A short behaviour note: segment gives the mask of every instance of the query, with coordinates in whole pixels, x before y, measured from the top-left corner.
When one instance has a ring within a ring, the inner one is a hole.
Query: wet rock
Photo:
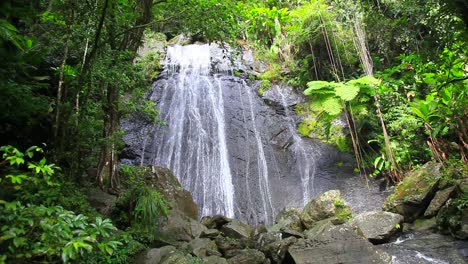
[[[290,208],[288,209],[284,209],[279,213],[278,214],[276,218],[276,225],[278,225],[280,230],[281,229],[285,229],[293,230],[297,232],[302,232],[303,228],[300,216],[301,215],[301,211],[297,209]]]
[[[233,238],[244,239],[248,239],[252,238],[254,230],[253,227],[239,220],[235,219],[232,220],[232,221],[224,225],[221,229],[221,230],[225,236]]]
[[[203,258],[203,264],[228,264],[227,260],[224,258],[217,256],[208,256],[210,257]]]
[[[198,238],[189,242],[187,246],[188,251],[194,255],[201,258],[213,255],[217,256],[221,256],[221,253],[218,252],[217,247],[215,242],[207,238]]]
[[[462,239],[468,239],[468,208],[465,208],[462,212],[461,224],[459,225],[461,226],[459,232],[458,230],[457,236]]]
[[[261,235],[268,232],[268,230],[264,225],[260,224],[256,226],[254,232],[254,238],[258,238]]]
[[[189,241],[198,236],[207,227],[205,227],[196,221],[188,217],[183,213],[177,210],[170,210],[166,218],[162,219],[160,224],[160,228],[159,233],[169,241]]]
[[[384,210],[403,215],[406,222],[411,222],[413,221],[424,213],[429,203],[433,197],[437,189],[438,181],[440,178],[440,164],[433,162],[429,162],[419,169],[409,173],[404,179],[396,188],[393,194],[388,197],[384,205]]]
[[[107,216],[109,216],[114,206],[117,199],[117,197],[108,193],[104,192],[98,188],[93,188],[88,191],[87,196],[88,200],[90,203],[91,207],[95,208],[100,214]]]
[[[283,238],[293,237],[300,238],[304,238],[304,235],[302,233],[292,230],[288,229],[285,229],[281,230],[282,239]]]
[[[373,212],[367,212],[360,214],[356,216],[351,220],[346,224],[348,224],[354,227],[358,227],[362,232],[367,239],[374,244],[378,244],[387,242],[390,239],[401,229],[401,225],[403,222],[403,216],[396,214],[388,212],[378,211]]]
[[[377,263],[383,263],[387,264],[391,263],[391,257],[386,253],[378,249],[364,238],[357,234],[353,228],[348,225],[330,226],[317,235],[312,239],[301,239],[296,243],[289,247],[285,262],[287,263],[306,264],[323,264],[321,263],[334,264]]]
[[[168,45],[187,45],[192,43],[192,38],[189,36],[183,35],[185,34],[181,34],[174,37],[167,42]]]
[[[145,177],[145,182],[150,186],[158,190],[169,203],[170,208],[173,210],[177,210],[185,215],[190,218],[197,220],[198,218],[198,208],[193,199],[191,193],[183,188],[176,177],[169,169],[161,167],[155,166],[150,166],[143,168],[146,170]]]
[[[176,251],[168,256],[163,260],[159,263],[162,264],[191,264],[193,263],[192,258],[191,256],[187,255],[180,251]]]
[[[449,234],[455,236],[461,228],[462,213],[457,207],[453,199],[449,199],[443,207],[439,211],[437,217],[437,228],[441,233],[445,234]]]
[[[237,252],[237,255],[232,257],[228,259],[228,263],[231,264],[264,264],[265,259],[265,255],[261,252],[257,250],[253,249],[244,249],[246,250],[241,250]]]
[[[224,255],[229,251],[232,250],[238,250],[246,248],[254,248],[254,242],[250,240],[240,239],[229,238],[221,236],[218,236],[215,240],[215,242],[217,246],[219,251]]]
[[[134,263],[147,264],[155,264],[160,263],[168,256],[176,252],[177,250],[175,247],[171,246],[166,246],[164,247],[151,249],[143,252],[139,254],[134,259]]]
[[[332,217],[338,217],[337,224],[340,222],[345,222],[350,216],[351,211],[349,206],[341,198],[341,194],[339,190],[331,190],[321,194],[316,198],[309,202],[305,207],[303,211],[300,216],[303,225],[308,229],[312,227],[315,222],[326,219]]]
[[[280,234],[270,233],[264,233],[258,241],[257,248],[264,253],[266,257],[272,261],[272,263],[282,263],[289,247],[298,240],[294,237],[289,237],[285,239],[281,238]]]
[[[463,252],[468,252],[468,242],[466,241],[456,240],[450,237],[430,232],[415,232],[413,233],[405,234],[395,242],[378,245],[379,248],[384,250],[393,256],[394,256],[394,263],[405,263],[403,264],[422,263],[426,264],[435,263],[466,264],[466,257],[463,256]]]
[[[430,230],[435,229],[437,225],[437,221],[436,217],[433,217],[429,219],[417,219],[412,223],[405,223],[403,227],[403,232],[412,231],[426,231]]]
[[[207,227],[209,229],[221,229],[221,227],[228,223],[232,221],[232,220],[222,215],[216,215],[212,216],[205,216],[202,218],[201,223]]]
[[[207,229],[203,231],[202,231],[200,235],[200,238],[210,238],[214,239],[215,238],[219,235],[220,235],[220,231],[216,229]]]
[[[311,227],[311,228],[305,231],[304,232],[305,237],[308,239],[312,239],[321,234],[327,230],[333,227],[334,225],[331,219],[331,218],[323,220],[314,223]]]
[[[430,203],[424,214],[425,217],[431,217],[437,214],[437,213],[440,209],[446,202],[455,192],[456,190],[456,186],[452,186],[443,190],[438,191],[433,198]]]

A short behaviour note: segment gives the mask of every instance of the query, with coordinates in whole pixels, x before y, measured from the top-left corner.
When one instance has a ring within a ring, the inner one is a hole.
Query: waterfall
[[[275,90],[279,95],[281,99],[282,106],[284,107],[287,120],[288,129],[292,137],[292,148],[294,153],[297,160],[296,165],[300,175],[301,180],[302,194],[302,202],[304,206],[306,205],[311,198],[311,193],[313,193],[315,172],[316,172],[315,162],[315,158],[316,152],[307,152],[305,145],[306,145],[301,137],[298,133],[296,127],[296,123],[291,112],[287,103],[285,93],[284,91],[285,87],[279,86],[275,86]]]
[[[234,191],[226,141],[225,116],[222,89],[221,83],[216,75],[210,75],[212,65],[210,51],[210,45],[204,45],[172,46],[168,48],[165,64],[168,76],[164,86],[161,102],[159,106],[161,120],[168,125],[154,129],[153,149],[156,149],[152,159],[153,164],[170,168],[179,179],[182,185],[190,190],[199,206],[202,215],[223,214],[230,217],[234,217]],[[145,157],[142,153],[142,162]]]
[[[229,52],[214,44],[184,46],[176,45],[168,47],[165,62],[165,69],[154,83],[148,98],[156,102],[161,122],[151,124],[135,116],[123,122],[126,155],[121,162],[137,165],[154,165],[168,168],[175,174],[182,186],[191,193],[198,207],[200,216],[220,214],[241,219],[253,224],[273,224],[277,212],[286,207],[301,208],[319,193],[331,189],[341,189],[352,184],[343,194],[360,201],[373,200],[359,198],[364,192],[349,170],[353,160],[346,154],[341,154],[332,148],[316,140],[301,137],[296,130],[296,117],[291,107],[302,102],[304,98],[289,87],[273,85],[271,89],[259,96],[258,87],[260,82],[233,74],[232,67],[239,71],[248,72],[248,66],[237,61],[231,65]],[[363,209],[372,205],[362,204]],[[336,167],[338,162],[345,166]]]

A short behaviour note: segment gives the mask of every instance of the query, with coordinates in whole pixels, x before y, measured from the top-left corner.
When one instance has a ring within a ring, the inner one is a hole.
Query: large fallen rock
[[[457,187],[458,186],[452,186],[443,190],[437,191],[437,192],[434,197],[431,201],[424,214],[424,217],[430,217],[435,216],[440,209],[455,192]]]
[[[91,206],[91,207],[95,208],[97,212],[101,214],[106,216],[110,216],[111,211],[115,204],[117,199],[117,197],[101,190],[102,189],[96,188],[92,188],[88,190],[87,195],[88,200]]]
[[[162,263],[166,258],[172,254],[173,254],[178,251],[175,247],[171,246],[165,246],[165,247],[150,249],[143,252],[139,254],[134,258],[133,262],[136,263],[143,264],[147,264]]]
[[[146,184],[154,188],[159,191],[168,202],[169,206],[172,210],[177,210],[182,213],[186,216],[193,219],[198,220],[198,208],[192,197],[191,193],[183,188],[176,177],[168,168],[154,166],[142,168],[145,170],[145,180]]]
[[[254,248],[255,246],[253,241],[252,240],[242,239],[229,238],[227,237],[219,236],[214,239],[219,251],[225,256],[228,251],[235,250],[240,250],[246,248]]]
[[[292,230],[297,232],[301,232],[303,231],[303,227],[300,216],[301,215],[301,211],[297,209],[291,208],[286,208],[281,211],[280,211],[276,217],[276,224],[268,228],[269,231],[273,231],[276,232],[284,230]]]
[[[229,264],[264,264],[265,259],[265,255],[261,252],[257,250],[253,249],[243,249],[245,250],[238,251],[238,254],[232,257],[227,260]]]
[[[159,236],[170,244],[174,244],[174,242],[185,241],[189,241],[199,236],[203,231],[208,229],[206,227],[197,221],[188,217],[182,212],[178,210],[170,210],[167,217],[161,219],[159,231]]]
[[[198,238],[189,242],[187,246],[188,251],[192,254],[200,258],[206,257],[209,256],[221,256],[221,253],[219,253],[215,242],[207,238]]]
[[[254,228],[246,223],[236,219],[232,219],[230,222],[222,226],[221,230],[225,236],[233,238],[244,239],[248,239],[252,238],[254,232]]]
[[[377,211],[372,212],[366,212],[358,215],[348,222],[349,225],[359,228],[367,239],[374,244],[378,244],[387,242],[391,238],[401,229],[401,225],[403,222],[403,216],[389,212]]]
[[[226,224],[232,221],[233,220],[222,215],[215,215],[213,216],[204,216],[201,221],[201,223],[210,229],[220,229]]]
[[[300,216],[302,223],[305,227],[307,229],[311,228],[315,222],[329,218],[335,217],[335,224],[343,223],[351,218],[351,210],[349,206],[345,201],[341,199],[341,194],[339,190],[331,190],[321,194],[306,205]]]
[[[330,225],[312,239],[302,239],[289,247],[287,256],[284,263],[307,264],[351,264],[364,263],[387,264],[391,263],[391,256],[379,249],[357,233],[350,225]]]
[[[384,210],[402,215],[404,216],[404,222],[411,222],[423,214],[437,190],[438,182],[440,178],[440,164],[433,162],[429,162],[420,169],[410,172],[396,188],[393,194],[388,197],[384,205]]]
[[[257,249],[264,253],[267,258],[271,260],[272,263],[277,264],[283,263],[284,259],[289,247],[298,240],[294,237],[290,237],[282,239],[280,233],[274,233],[271,232],[267,233],[262,233],[257,242]]]
[[[228,264],[227,260],[224,258],[223,258],[216,256],[210,256],[203,259],[203,264]]]

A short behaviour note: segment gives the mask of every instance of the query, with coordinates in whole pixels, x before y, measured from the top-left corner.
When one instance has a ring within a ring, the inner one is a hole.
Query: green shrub
[[[51,200],[44,190],[48,188],[56,192],[61,185],[53,176],[59,168],[53,164],[48,164],[46,158],[41,158],[38,162],[34,161],[34,154],[44,152],[41,148],[34,146],[28,149],[24,153],[11,146],[4,146],[0,148],[3,153],[1,164],[9,164],[1,170],[6,175],[1,179],[0,190],[13,190],[9,200],[0,200],[0,249],[4,254],[0,262],[20,263],[35,260],[50,262],[62,261],[66,263],[80,259],[90,253],[98,251],[106,255],[111,255],[123,244],[119,241],[110,239],[111,232],[117,230],[110,220],[97,217],[92,221],[86,216],[66,210],[61,206],[48,204],[52,204],[59,200],[56,193],[51,194]],[[39,190],[40,194],[36,196],[30,190]],[[33,202],[39,202],[44,203],[38,205]],[[24,202],[29,202],[26,206]]]

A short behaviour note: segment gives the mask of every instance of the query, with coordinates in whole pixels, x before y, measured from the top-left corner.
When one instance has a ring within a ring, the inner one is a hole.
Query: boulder
[[[177,241],[189,241],[199,236],[203,231],[207,229],[205,226],[194,220],[188,217],[182,212],[178,210],[170,210],[166,218],[161,220],[159,234],[168,241],[176,242]]]
[[[93,207],[99,213],[106,216],[110,216],[111,211],[114,206],[117,199],[117,197],[101,190],[102,189],[96,188],[91,188],[87,193],[87,197],[89,202],[92,208]]]
[[[282,263],[284,259],[289,247],[298,240],[294,237],[289,237],[285,239],[281,238],[280,234],[276,233],[266,233],[261,236],[257,242],[257,248],[264,253],[267,258],[271,260],[272,263],[277,264]]]
[[[157,264],[162,262],[165,258],[171,254],[175,253],[177,250],[175,247],[171,246],[164,246],[166,247],[150,249],[143,252],[139,254],[135,257],[133,262],[135,263],[144,264]]]
[[[388,264],[392,261],[391,256],[377,248],[364,238],[356,233],[356,231],[349,225],[341,225],[337,226],[329,225],[324,229],[322,233],[318,234],[312,239],[301,239],[296,243],[290,246],[284,263],[307,264],[321,264],[325,263],[332,264],[383,263]]]
[[[417,219],[412,223],[405,223],[403,227],[403,232],[412,231],[426,231],[430,230],[435,229],[437,225],[437,221],[436,217],[433,217],[429,219]]]
[[[385,243],[401,229],[401,225],[403,222],[403,216],[396,214],[388,212],[378,211],[372,212],[365,212],[356,216],[351,220],[347,224],[360,229],[364,235],[371,243],[376,244]]]
[[[431,201],[424,214],[425,217],[430,217],[435,216],[440,209],[453,194],[454,194],[456,190],[456,186],[452,186],[443,190],[437,191],[434,197]]]
[[[393,194],[388,197],[384,205],[384,210],[402,215],[404,216],[404,221],[409,223],[413,221],[424,213],[435,193],[437,189],[438,182],[440,178],[440,164],[433,162],[429,162],[419,169],[411,172],[397,186]]]
[[[339,190],[331,190],[321,194],[316,198],[309,202],[305,207],[303,211],[300,216],[302,223],[305,227],[307,229],[311,228],[315,222],[326,219],[332,217],[337,217],[336,224],[346,222],[351,216],[351,210],[349,206],[346,202],[341,199],[341,194]]]
[[[457,237],[461,238],[462,239],[468,239],[468,208],[465,208],[462,212],[462,216],[460,225],[460,229],[457,233]]]
[[[218,252],[217,247],[215,242],[207,238],[197,238],[195,239],[190,241],[187,246],[188,251],[194,255],[201,258],[214,255],[215,256],[221,256],[221,253]]]
[[[217,246],[219,251],[224,255],[229,251],[232,250],[248,248],[254,248],[254,244],[253,241],[244,239],[239,239],[223,237],[224,236],[220,236],[216,237],[215,242]]]
[[[235,219],[232,220],[232,221],[224,225],[221,229],[221,230],[225,236],[233,238],[244,239],[248,239],[252,238],[254,231],[253,227],[239,220]]]
[[[201,221],[201,223],[207,227],[209,229],[221,229],[221,227],[228,223],[232,221],[232,219],[230,219],[222,215],[215,215],[213,216],[204,216]]]
[[[321,234],[326,230],[330,228],[334,225],[331,219],[331,218],[323,220],[314,223],[311,227],[311,228],[305,231],[304,234],[307,239],[312,239]]]
[[[237,252],[238,254],[228,259],[228,263],[231,264],[264,264],[265,259],[266,261],[265,255],[261,252],[257,250],[253,249],[245,249]]]
[[[156,264],[192,264],[193,262],[193,258],[189,255],[185,255],[183,252],[179,251],[175,251],[175,252],[171,254],[164,259],[159,263],[153,263]]]
[[[279,212],[277,216],[276,217],[276,224],[279,225],[280,229],[285,229],[293,230],[298,232],[302,232],[303,228],[300,216],[301,215],[301,211],[297,209],[291,208],[286,208]]]
[[[202,231],[200,235],[200,238],[210,238],[214,239],[215,238],[219,235],[220,235],[220,231],[216,229],[207,229],[203,231]]]
[[[208,256],[210,257],[203,258],[203,264],[228,264],[227,260],[224,258],[216,256]]]
[[[191,193],[183,188],[176,177],[169,169],[155,166],[145,167],[144,170],[146,171],[145,176],[145,180],[146,184],[154,188],[162,194],[164,198],[168,201],[171,210],[177,210],[182,213],[186,216],[195,220],[199,219],[198,218],[198,208],[193,199]]]

